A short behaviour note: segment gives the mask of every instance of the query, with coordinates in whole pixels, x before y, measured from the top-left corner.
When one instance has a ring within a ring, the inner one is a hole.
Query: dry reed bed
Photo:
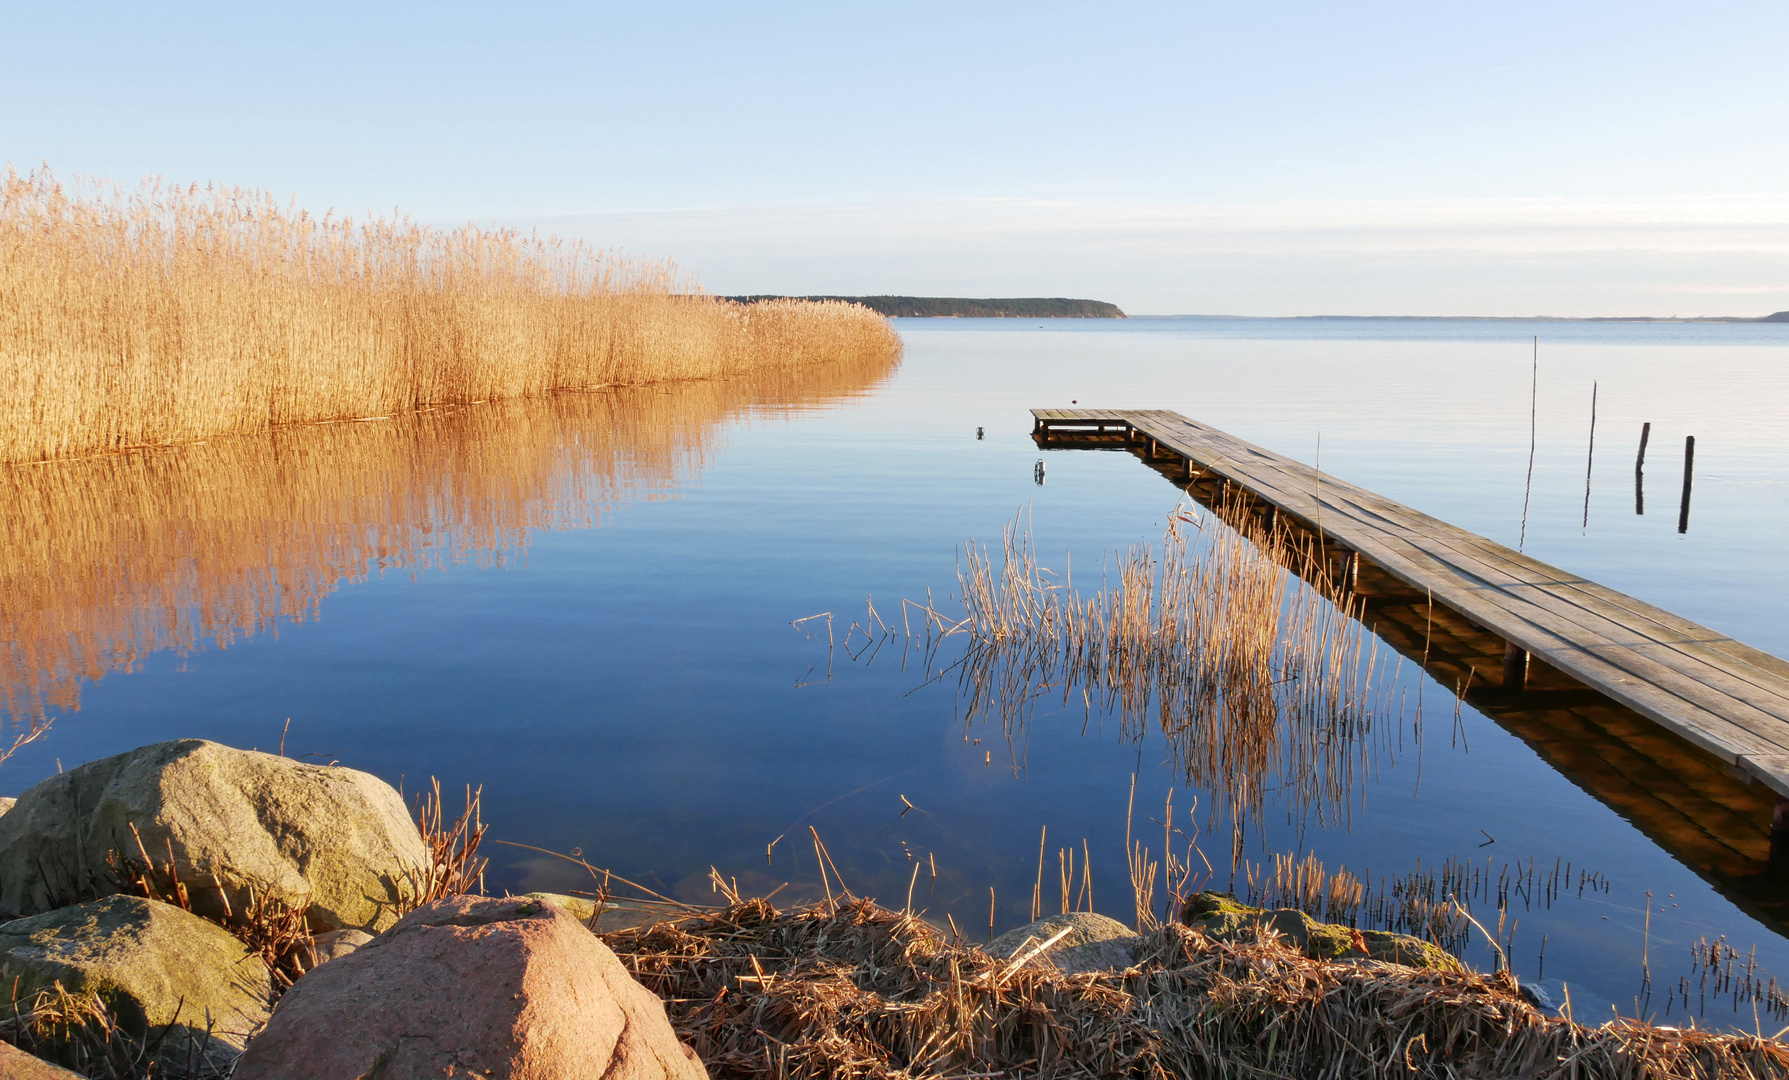
[[[496,563],[521,552],[528,529],[598,525],[609,507],[629,498],[661,495],[701,465],[728,420],[762,409],[774,414],[866,391],[892,369],[888,358],[868,357],[794,370],[768,369],[737,378],[437,409],[380,422],[297,426],[191,446],[0,469],[0,710],[17,721],[77,707],[81,682],[132,667],[151,651],[217,646],[308,616],[337,585],[386,569],[413,571],[465,557]]]
[[[643,983],[665,998],[673,1024],[717,1078],[1100,1077],[1256,1076],[1337,1080],[1387,1076],[1458,1077],[1685,1078],[1789,1076],[1789,1046],[1770,1038],[1658,1027],[1627,1019],[1591,1026],[1545,1016],[1525,1001],[1507,975],[1439,974],[1384,964],[1312,961],[1272,939],[1226,945],[1174,924],[1151,932],[1134,968],[1121,972],[1065,975],[1037,964],[1016,965],[954,942],[915,915],[844,897],[783,913],[761,900],[737,902],[717,914],[608,934],[604,938]]]
[[[669,264],[628,261],[574,244],[501,230],[434,230],[399,219],[321,219],[250,190],[146,185],[131,193],[103,185],[70,192],[46,171],[23,175],[9,169],[0,179],[0,462],[29,461],[189,441],[287,424],[391,414],[433,405],[477,402],[599,386],[714,377],[840,361],[894,360],[901,344],[885,319],[857,305],[787,301],[742,305],[694,293]]]
[[[1286,568],[1312,558],[1284,529],[1264,529],[1242,514],[1226,515],[1242,528],[1184,507],[1173,514],[1159,548],[1141,544],[1119,555],[1101,587],[1083,596],[1067,567],[1060,575],[1039,564],[1021,521],[1006,526],[998,566],[985,548],[971,542],[958,578],[963,617],[946,617],[929,603],[921,607],[927,632],[941,638],[967,634],[969,642],[955,669],[966,719],[996,721],[1010,737],[1031,720],[1045,696],[1115,716],[1127,737],[1158,727],[1191,785],[1227,791],[1234,826],[1259,813],[1271,788],[1324,822],[1346,822],[1356,774],[1368,767],[1374,717],[1390,710],[1377,641],[1358,620],[1359,601],[1336,588],[1310,584]]]

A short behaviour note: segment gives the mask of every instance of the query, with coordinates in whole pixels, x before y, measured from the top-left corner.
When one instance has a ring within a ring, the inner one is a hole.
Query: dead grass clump
[[[130,193],[103,184],[71,192],[45,170],[23,176],[10,169],[0,176],[0,462],[34,461],[189,441],[295,423],[388,416],[412,410],[603,386],[714,378],[842,360],[899,357],[901,344],[885,318],[855,304],[782,301],[747,306],[702,294],[669,263],[629,261],[573,243],[506,230],[435,230],[400,219],[317,218],[248,189],[147,184]]]
[[[231,906],[228,893],[214,874],[212,888],[200,888],[201,910],[194,911],[192,890],[180,878],[170,842],[164,858],[151,856],[134,825],[130,826],[134,850],[114,849],[108,857],[106,876],[122,892],[170,904],[222,926],[236,937],[268,967],[275,993],[281,993],[318,962],[307,908],[295,908],[250,886],[247,904],[239,908]],[[104,892],[90,888],[96,897]]]
[[[1131,970],[1067,975],[1038,964],[1015,965],[953,942],[918,917],[848,897],[782,913],[761,900],[735,903],[720,913],[607,934],[605,940],[642,982],[665,999],[674,1027],[704,1060],[712,1076],[797,1078],[1254,1076],[1296,1078],[1463,1077],[1684,1078],[1789,1076],[1789,1046],[1770,1038],[1658,1027],[1625,1019],[1593,1027],[1545,1015],[1525,1001],[1508,975],[1439,974],[1386,964],[1312,961],[1270,937],[1229,945],[1173,924],[1147,935]]]
[[[466,787],[464,811],[450,824],[445,821],[440,782],[432,779],[432,790],[419,797],[415,805],[416,822],[431,860],[425,878],[413,881],[408,911],[446,897],[484,892],[483,876],[488,861],[477,854],[488,827],[482,821],[482,788]]]
[[[59,983],[39,993],[27,1009],[14,1001],[9,1014],[0,1019],[0,1040],[93,1080],[222,1080],[232,1075],[236,1054],[211,1040],[210,1032],[174,1025],[153,1034],[132,1029],[97,994],[71,995]]]

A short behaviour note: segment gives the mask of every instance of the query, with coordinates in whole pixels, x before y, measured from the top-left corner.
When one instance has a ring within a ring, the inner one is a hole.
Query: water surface
[[[965,540],[991,541],[1023,509],[1046,562],[1072,550],[1077,576],[1095,576],[1103,553],[1158,538],[1181,493],[1125,453],[1040,452],[1029,439],[1031,406],[1172,408],[1779,654],[1789,653],[1783,538],[1789,531],[1789,325],[1225,320],[900,320],[908,354],[897,371],[842,373],[813,388],[722,383],[492,405],[381,424],[337,425],[101,461],[5,470],[2,685],[17,724],[42,709],[55,725],[0,768],[5,795],[69,765],[161,739],[195,736],[272,750],[290,718],[286,750],[372,771],[397,783],[482,784],[493,837],[582,856],[674,896],[709,900],[708,868],[795,897],[819,890],[809,826],[819,831],[850,888],[899,905],[920,862],[914,902],[978,939],[995,932],[1028,919],[1044,835],[1046,909],[1057,906],[1057,851],[1086,842],[1096,908],[1130,921],[1123,837],[1133,774],[1136,830],[1158,851],[1163,798],[1215,830],[1199,839],[1222,887],[1230,881],[1230,823],[1208,817],[1227,792],[1186,782],[1159,735],[1127,740],[1110,717],[1044,698],[1018,738],[965,719],[954,679],[930,682],[921,656],[894,643],[852,660],[843,637],[869,601],[892,623],[904,597],[946,600]],[[1663,1014],[1666,984],[1690,973],[1690,944],[1724,934],[1770,971],[1789,972],[1789,941],[1515,736],[1406,663],[1348,781],[1345,811],[1313,816],[1279,775],[1243,836],[1249,862],[1296,850],[1377,880],[1454,860],[1594,870],[1607,884],[1510,911],[1518,973],[1562,977],[1580,1003]],[[541,853],[492,845],[494,888],[583,888],[584,870]],[[1690,527],[1677,531],[1684,435],[1698,439]],[[1652,423],[1643,515],[1635,514],[1634,457],[1642,422]],[[1540,335],[1533,480],[1524,524],[1535,334]],[[1697,1000],[1712,1021],[1751,1023],[1751,1007]],[[1651,961],[1653,996],[1636,1004],[1643,955]],[[1585,499],[1593,382],[1597,448]],[[818,623],[792,619],[833,612],[834,649]]]

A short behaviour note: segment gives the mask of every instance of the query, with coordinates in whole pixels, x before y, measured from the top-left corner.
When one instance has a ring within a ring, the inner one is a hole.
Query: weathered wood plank
[[[1195,475],[1230,481],[1341,547],[1356,551],[1396,579],[1691,742],[1758,777],[1782,795],[1789,796],[1789,663],[1662,609],[1560,569],[1219,430],[1166,410],[1070,410],[1032,410],[1035,416],[1058,423],[1124,422],[1159,448],[1187,459]]]

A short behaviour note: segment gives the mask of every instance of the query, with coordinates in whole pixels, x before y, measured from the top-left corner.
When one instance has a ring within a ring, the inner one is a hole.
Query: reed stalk
[[[1166,736],[1174,758],[1192,785],[1228,791],[1232,821],[1260,813],[1270,789],[1288,792],[1323,823],[1346,823],[1354,778],[1365,766],[1373,717],[1388,707],[1377,642],[1359,621],[1360,601],[1319,571],[1310,585],[1290,568],[1311,569],[1319,556],[1279,525],[1267,527],[1235,506],[1206,517],[1187,507],[1173,513],[1160,546],[1139,545],[1117,555],[1112,581],[1087,594],[1039,563],[1020,519],[1005,526],[999,557],[971,542],[959,575],[962,618],[922,605],[926,634],[969,639],[956,668],[963,712],[968,722],[997,721],[1010,738],[1031,719],[1045,694],[1117,716],[1123,733],[1138,738],[1153,726]]]

